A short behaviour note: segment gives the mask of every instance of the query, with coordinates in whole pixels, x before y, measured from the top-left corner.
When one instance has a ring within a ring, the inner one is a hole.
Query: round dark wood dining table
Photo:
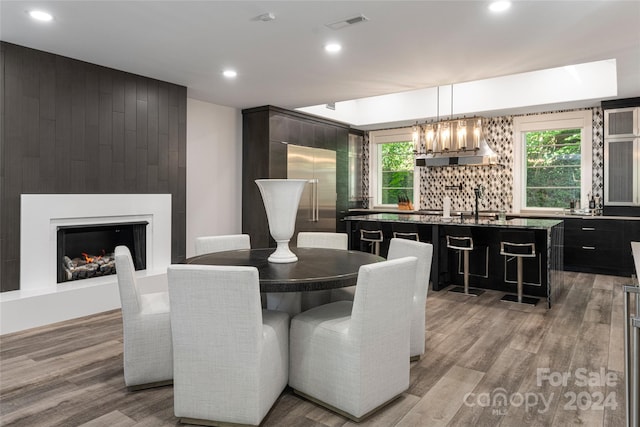
[[[271,293],[286,292],[301,292],[333,289],[355,285],[360,266],[386,260],[379,256],[365,252],[318,248],[290,248],[297,255],[298,261],[291,263],[273,263],[266,260],[276,248],[241,249],[200,255],[186,259],[184,263],[206,265],[252,266],[258,269],[261,292]]]

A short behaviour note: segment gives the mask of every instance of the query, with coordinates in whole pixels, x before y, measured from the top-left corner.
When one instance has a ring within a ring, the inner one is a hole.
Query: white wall
[[[186,257],[194,256],[194,240],[197,236],[241,233],[242,195],[242,119],[240,110],[187,98],[187,202],[186,227]]]

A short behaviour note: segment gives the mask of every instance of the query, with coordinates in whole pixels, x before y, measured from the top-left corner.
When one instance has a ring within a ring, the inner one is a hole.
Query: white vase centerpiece
[[[275,251],[268,259],[269,262],[278,263],[288,263],[295,262],[299,259],[289,248],[289,242],[293,235],[295,228],[295,223],[300,199],[305,186],[308,181],[304,179],[259,179],[255,181],[258,186],[261,193],[265,208],[269,225],[270,234],[277,243],[277,247]]]

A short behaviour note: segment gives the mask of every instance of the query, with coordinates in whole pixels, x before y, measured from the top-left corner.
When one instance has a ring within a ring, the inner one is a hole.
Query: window
[[[415,172],[414,149],[411,127],[381,131],[375,131],[370,133],[371,148],[370,153],[370,185],[370,195],[373,199],[373,206],[385,207],[397,207],[398,201],[406,197],[410,200],[417,210],[416,201],[420,197],[417,193],[419,186],[416,181],[420,178]]]
[[[585,206],[588,202],[587,198],[592,189],[591,163],[592,139],[591,111],[578,111],[564,113],[546,114],[518,117],[514,118],[514,211],[529,210],[556,210],[569,207],[571,200],[578,200],[580,206]]]

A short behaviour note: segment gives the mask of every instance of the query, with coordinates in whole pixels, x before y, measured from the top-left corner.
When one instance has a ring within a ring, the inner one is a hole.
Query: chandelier
[[[424,131],[425,153],[416,153],[416,165],[421,166],[442,166],[458,164],[464,165],[483,164],[496,164],[497,156],[486,142],[483,129],[485,120],[481,117],[475,116],[471,117],[453,118],[453,85],[451,85],[451,114],[449,120],[440,120],[439,107],[440,87],[437,88],[437,117],[435,122],[425,123],[422,127],[416,123],[414,127],[414,147],[418,147],[419,135]]]

